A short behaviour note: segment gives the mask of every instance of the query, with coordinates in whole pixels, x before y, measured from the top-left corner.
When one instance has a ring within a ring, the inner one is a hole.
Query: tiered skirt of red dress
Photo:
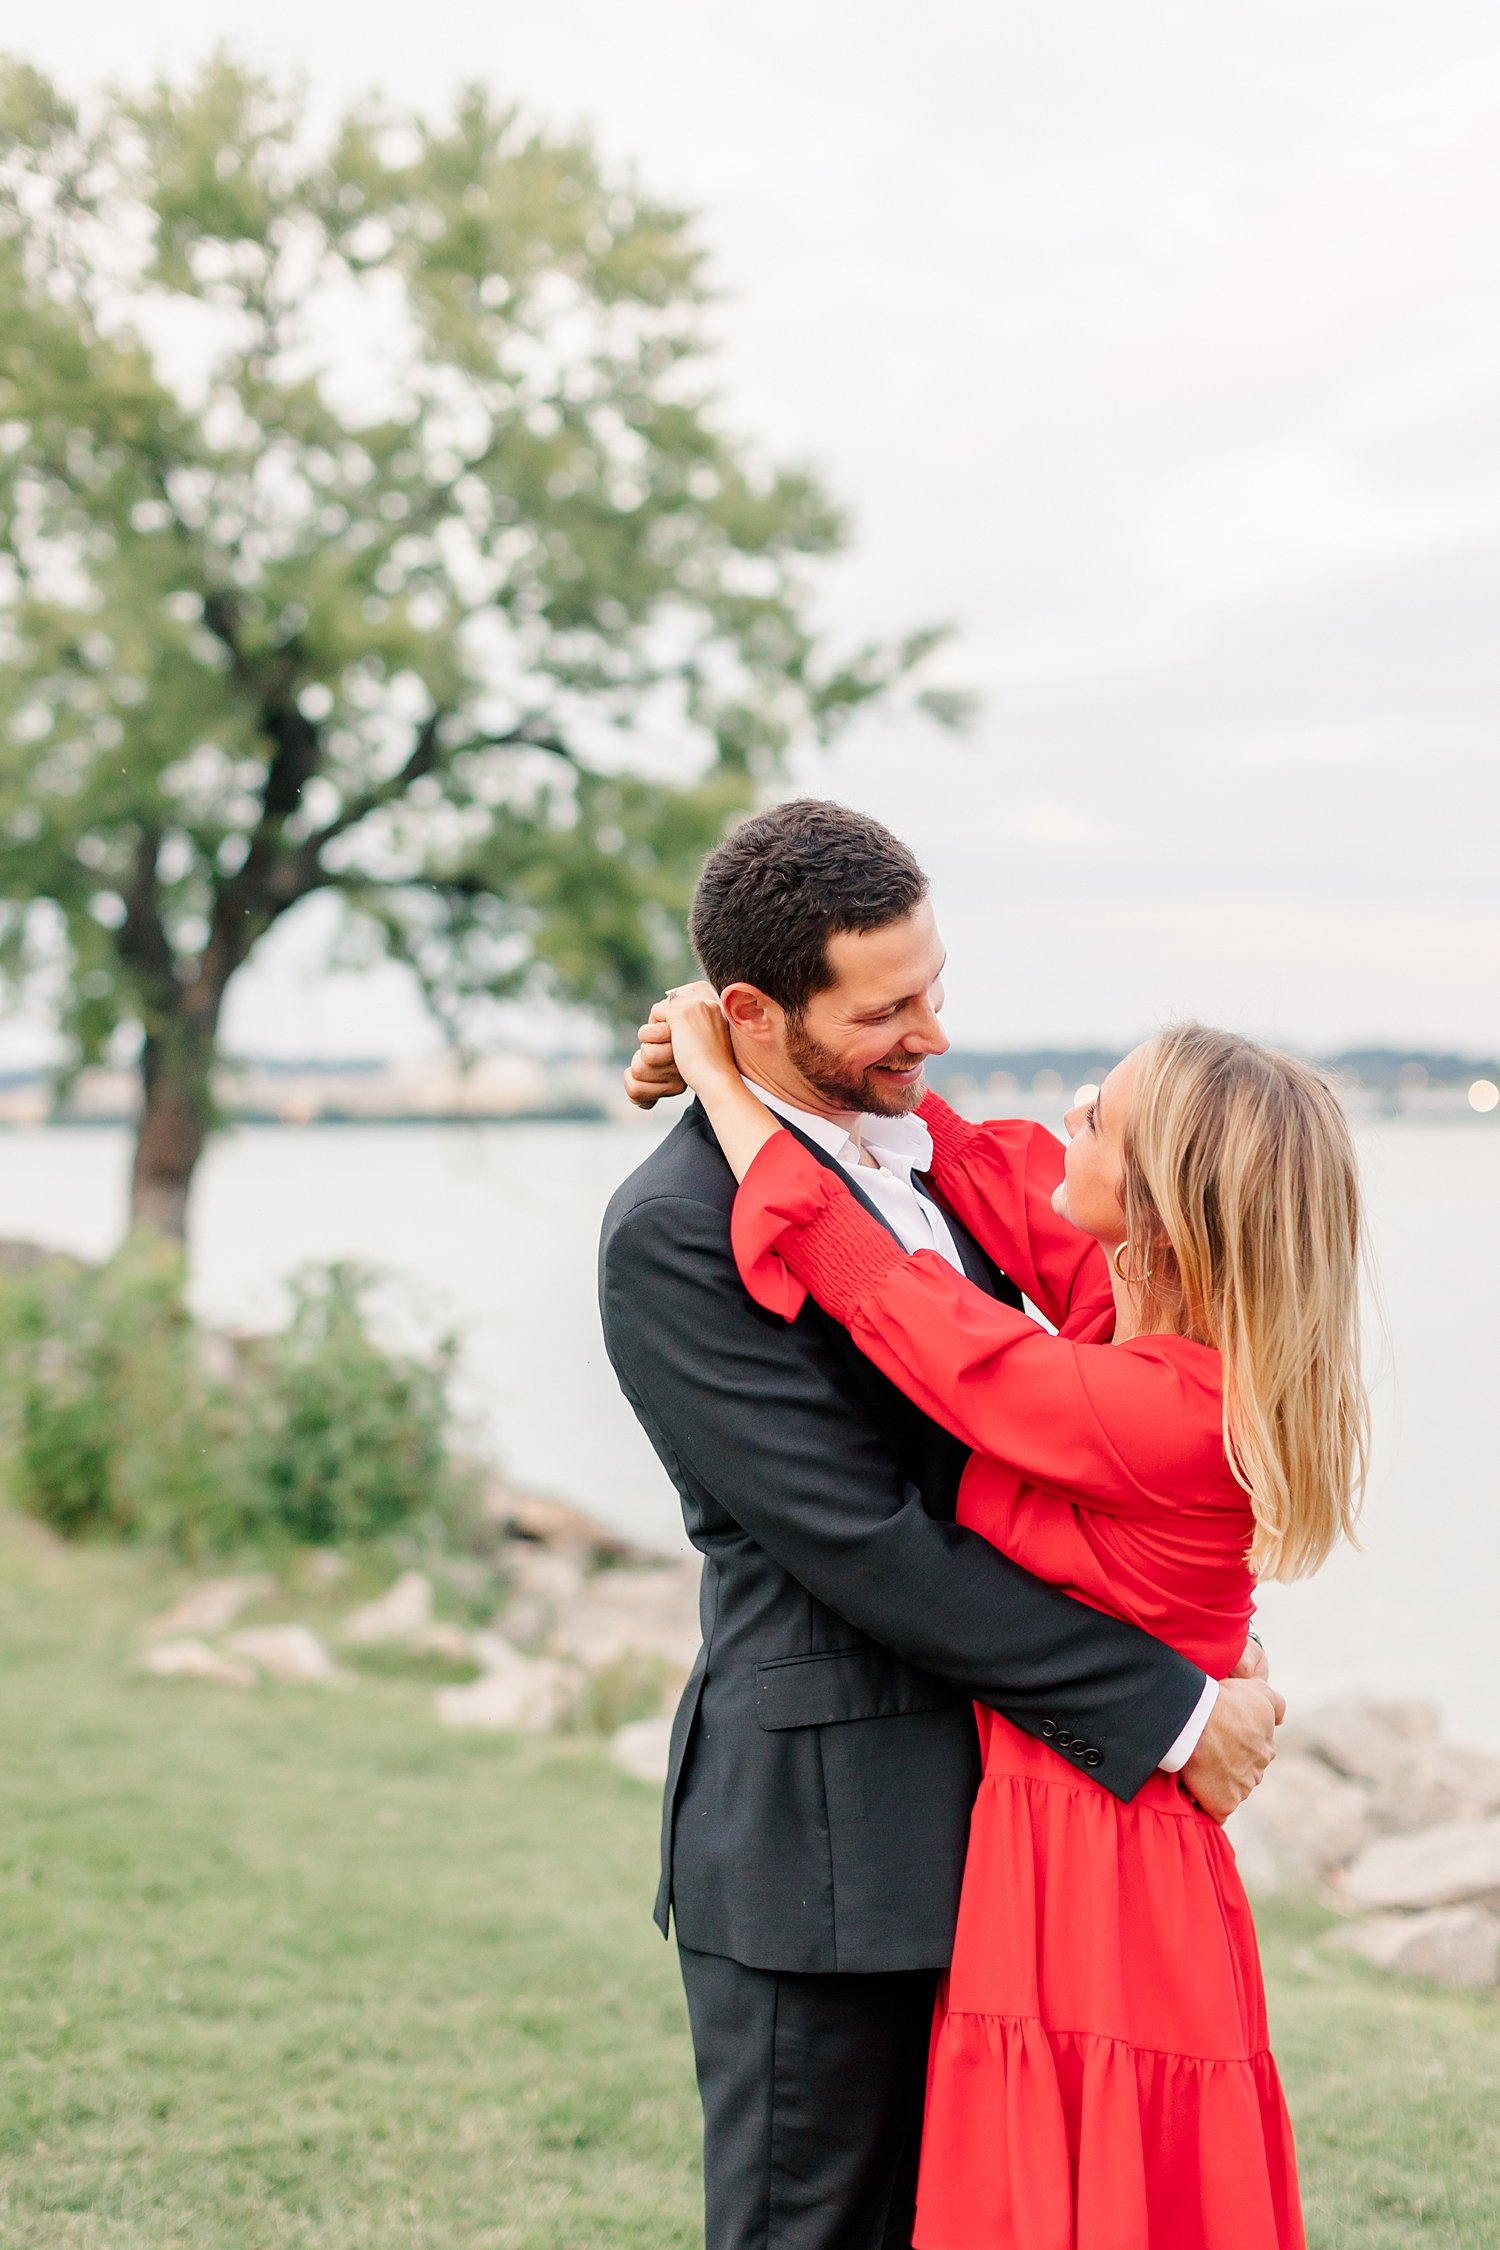
[[[954,1963],[940,1998],[933,2035],[916,2250],[1266,2250],[1300,2250],[1303,2237],[1291,2127],[1268,2043],[1263,1987],[1251,1915],[1228,1839],[1168,1775],[1154,1775],[1133,1803],[1123,1804],[994,1714],[981,1712],[986,1771],[975,1809]]]

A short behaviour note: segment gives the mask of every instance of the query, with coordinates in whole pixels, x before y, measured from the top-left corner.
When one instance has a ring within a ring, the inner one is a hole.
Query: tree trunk
[[[185,1242],[187,1206],[194,1172],[214,1122],[211,1083],[215,1024],[197,1025],[181,1022],[146,1037],[142,1057],[142,1102],[132,1178],[131,1226],[146,1227],[177,1241]]]

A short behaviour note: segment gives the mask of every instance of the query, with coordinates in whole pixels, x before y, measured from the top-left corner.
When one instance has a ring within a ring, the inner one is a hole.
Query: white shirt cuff
[[[1171,1774],[1181,1771],[1196,1749],[1217,1701],[1220,1684],[1212,1678],[1206,1679],[1200,1699],[1186,1724],[1160,1762],[1159,1770]]]

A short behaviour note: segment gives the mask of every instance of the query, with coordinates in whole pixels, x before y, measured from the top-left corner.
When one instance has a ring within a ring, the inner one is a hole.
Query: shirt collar
[[[746,1078],[745,1085],[774,1113],[797,1128],[838,1161],[860,1146],[880,1164],[908,1184],[913,1173],[926,1173],[932,1167],[933,1147],[929,1128],[915,1112],[895,1117],[855,1112],[843,1118],[831,1118],[805,1111]]]

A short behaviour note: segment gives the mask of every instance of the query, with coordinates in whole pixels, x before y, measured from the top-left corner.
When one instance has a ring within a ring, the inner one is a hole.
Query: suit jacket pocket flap
[[[756,1668],[756,1717],[761,1728],[774,1731],[874,1718],[884,1718],[954,1706],[965,1699],[942,1682],[873,1647],[855,1647],[759,1664]]]

